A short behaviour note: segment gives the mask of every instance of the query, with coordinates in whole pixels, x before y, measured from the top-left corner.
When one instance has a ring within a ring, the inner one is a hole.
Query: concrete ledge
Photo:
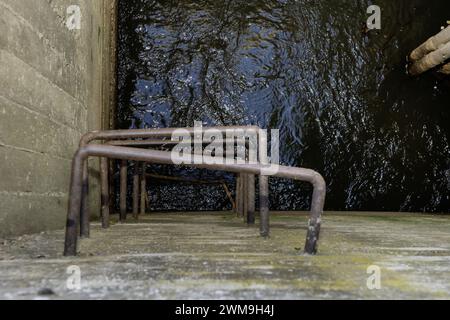
[[[40,232],[43,230],[52,230],[64,228],[66,215],[61,209],[65,207],[68,200],[68,195],[60,193],[48,193],[44,194],[32,193],[8,192],[0,191],[0,223],[2,227],[0,229],[0,238],[4,238],[21,234],[30,234]]]
[[[47,299],[240,299],[256,300],[274,299],[450,299],[450,216],[442,217],[392,213],[388,216],[371,213],[333,214],[325,212],[323,231],[317,256],[304,256],[300,252],[306,232],[307,215],[302,213],[273,215],[272,220],[272,237],[262,241],[257,225],[249,228],[231,213],[175,214],[157,214],[147,216],[140,221],[114,225],[108,230],[102,230],[100,224],[93,225],[91,239],[82,240],[80,248],[81,256],[73,259],[62,258],[64,230],[7,240],[0,248],[1,287],[0,298],[34,299],[40,290],[48,288],[55,293]],[[81,271],[81,290],[73,291],[66,288],[68,266],[77,265]],[[368,268],[378,266],[381,272],[381,290],[371,290],[367,285],[369,277]]]

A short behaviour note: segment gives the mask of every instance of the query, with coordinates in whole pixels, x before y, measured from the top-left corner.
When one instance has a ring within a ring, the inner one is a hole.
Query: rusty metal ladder
[[[213,181],[203,181],[184,179],[173,177],[164,177],[160,176],[156,177],[159,180],[165,180],[181,182],[208,185],[214,184],[221,185],[224,189],[232,205],[234,212],[245,219],[246,223],[251,224],[255,224],[255,175],[242,175],[238,174],[236,181],[236,201],[232,196],[225,181],[218,181],[211,183]],[[134,218],[138,218],[139,214],[144,215],[146,212],[148,200],[147,191],[147,183],[146,178],[150,176],[146,172],[146,163],[141,164],[136,162],[134,165],[133,179],[132,206],[132,213]],[[106,141],[107,145],[157,149],[171,147],[175,145],[191,145],[191,143],[181,143],[177,141],[165,140],[116,140]],[[123,159],[120,164],[120,220],[125,221],[127,217],[127,206],[126,199],[128,192],[128,182],[129,162]],[[102,208],[106,211],[110,208],[109,202],[110,196],[108,174],[101,174],[102,198]],[[235,145],[236,141],[226,140],[222,141],[224,145]],[[110,160],[106,161],[104,170],[109,172]],[[104,220],[104,227],[108,228],[108,222]],[[246,148],[250,147],[248,143],[244,141]],[[203,141],[203,145],[211,142]],[[104,215],[108,215],[107,211]]]
[[[145,150],[123,146],[90,144],[92,142],[98,140],[109,141],[131,139],[152,139],[164,137],[171,137],[177,129],[169,128],[165,129],[129,130],[105,131],[91,132],[84,136],[81,140],[79,149],[73,158],[69,207],[66,230],[66,234],[64,256],[73,256],[77,255],[78,226],[80,225],[80,235],[89,237],[89,229],[90,221],[87,203],[88,185],[88,177],[87,158],[92,157],[101,157],[101,165],[102,187],[106,187],[108,171],[108,159],[124,160],[158,164],[174,164],[174,160],[183,163],[183,159],[174,159],[174,155],[169,152],[154,150]],[[311,183],[314,188],[305,249],[305,253],[314,255],[317,251],[317,243],[319,238],[321,221],[325,199],[326,189],[325,181],[319,173],[308,169],[278,166],[275,173],[267,167],[267,138],[258,127],[250,126],[248,127],[215,127],[214,129],[223,132],[230,130],[246,130],[258,135],[260,161],[243,164],[206,164],[215,162],[216,158],[210,157],[204,157],[205,163],[201,164],[183,164],[192,167],[223,171],[252,176],[258,175],[260,179],[260,223],[261,235],[266,238],[269,234],[268,183],[271,175],[284,178],[290,178]],[[109,224],[109,205],[105,205],[108,200],[106,196],[106,189],[102,188],[102,216],[103,226],[107,228]],[[194,128],[182,128],[192,134],[196,133]],[[107,196],[109,198],[109,189],[108,187]]]

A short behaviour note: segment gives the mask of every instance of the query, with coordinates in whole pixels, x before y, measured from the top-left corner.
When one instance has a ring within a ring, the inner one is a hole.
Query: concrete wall
[[[107,128],[110,124],[110,111],[114,95],[114,57],[115,11],[116,6],[114,0],[0,0],[0,237],[29,233],[64,227],[68,197],[71,159],[77,147],[81,135],[89,130]],[[70,30],[66,27],[67,9],[71,5],[80,5],[81,15],[81,30]],[[91,192],[93,204],[98,193],[95,185]],[[96,164],[92,163],[91,175],[97,175]]]

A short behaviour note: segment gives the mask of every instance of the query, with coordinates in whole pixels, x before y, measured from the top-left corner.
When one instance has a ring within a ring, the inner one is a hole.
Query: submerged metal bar
[[[225,181],[224,180],[214,181],[207,181],[192,179],[188,179],[176,177],[159,175],[155,174],[146,174],[145,176],[148,178],[152,178],[165,181],[173,181],[187,183],[191,184],[210,185],[220,185],[224,190],[229,200],[232,205],[233,210],[235,210],[236,205],[231,193]]]
[[[232,196],[232,194],[227,185],[224,181],[222,184],[222,186],[224,189],[226,193],[228,198],[230,201],[232,205],[232,211],[234,212],[236,209],[236,205],[235,201]]]
[[[81,212],[81,208],[83,177],[83,165],[89,156],[102,157],[107,157],[113,159],[147,162],[158,164],[173,164],[175,160],[182,162],[183,159],[174,158],[173,154],[168,152],[101,145],[91,145],[80,148],[77,152],[74,157],[72,165],[72,178],[71,183],[69,207],[66,226],[65,246],[64,253],[65,256],[76,256],[77,252],[78,229]],[[323,211],[326,193],[326,183],[320,174],[314,171],[309,169],[278,166],[276,172],[269,171],[266,166],[257,163],[243,164],[226,164],[225,161],[221,164],[205,164],[208,163],[214,163],[214,157],[204,157],[204,164],[185,164],[188,166],[223,171],[238,173],[243,173],[266,176],[272,174],[277,177],[294,179],[311,183],[314,188],[306,242],[305,247],[305,252],[309,254],[316,254],[320,232],[321,218]]]

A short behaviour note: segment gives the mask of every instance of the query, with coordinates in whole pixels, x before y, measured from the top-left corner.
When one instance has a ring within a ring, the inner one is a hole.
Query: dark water
[[[373,210],[450,212],[450,88],[430,74],[412,80],[405,73],[405,56],[427,38],[437,33],[449,18],[450,2],[426,0],[379,0],[375,3],[382,8],[382,30],[366,32],[367,8],[373,2],[365,0],[232,1],[202,0],[180,1],[121,0],[120,4],[119,99],[117,124],[119,128],[175,127],[192,126],[195,119],[209,125],[257,124],[266,128],[281,129],[282,164],[308,167],[322,172],[329,186],[327,204],[327,210]],[[228,206],[224,194],[220,188],[152,183],[151,188],[153,209],[221,209]],[[274,179],[271,185],[271,204],[274,209],[308,209],[309,185]],[[174,173],[202,179],[213,173],[188,170]],[[153,171],[165,174],[173,173],[169,168],[153,167]]]

